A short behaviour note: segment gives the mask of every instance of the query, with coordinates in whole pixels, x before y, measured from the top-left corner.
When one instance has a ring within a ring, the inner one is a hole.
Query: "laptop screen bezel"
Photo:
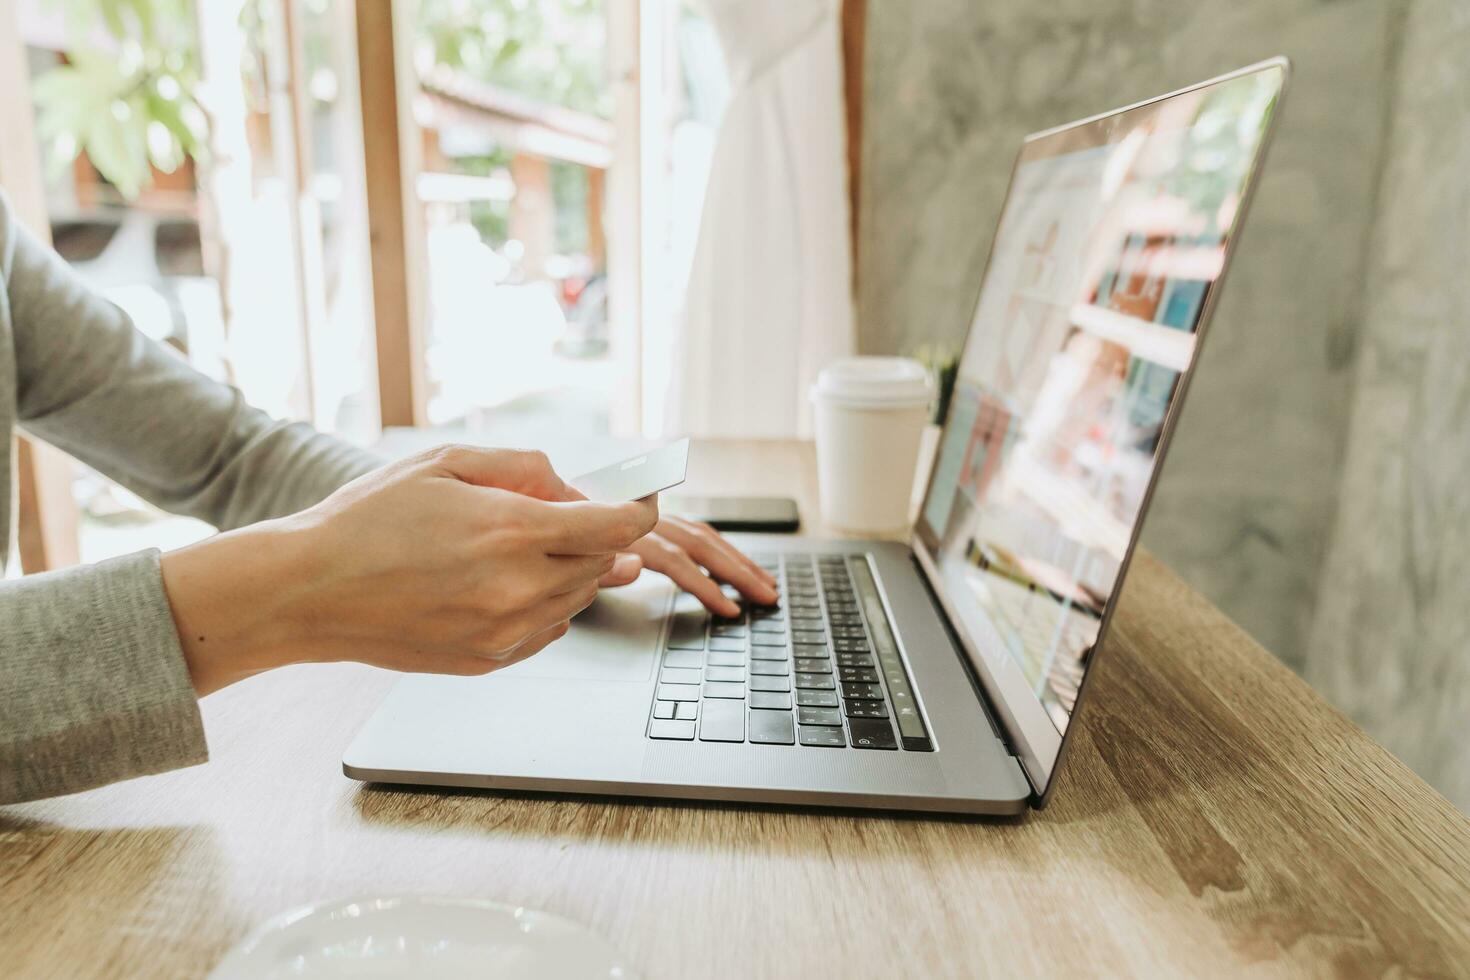
[[[1232,263],[1232,259],[1278,119],[1291,71],[1289,59],[1277,56],[1169,93],[1027,136],[1014,161],[997,223],[997,236],[1021,166],[1035,157],[1035,149],[1054,140],[1066,148],[1059,152],[1078,148],[1080,131],[1091,127],[1103,138],[1092,145],[1105,145],[1125,114],[1256,73],[1279,72],[1274,107],[1266,122],[1249,170],[1232,231],[1226,236],[1221,272],[1207,291],[1195,329],[1196,347],[1166,412],[1150,476],[1111,592],[1104,605],[1093,652],[1080,683],[1065,735],[1044,719],[1028,725],[1020,720],[1033,714],[1017,712],[1016,698],[1035,699],[1033,691],[991,668],[980,647],[982,640],[969,634],[945,590],[937,565],[938,534],[927,522],[927,506],[938,468],[931,468],[921,509],[909,542],[928,585],[938,601],[993,712],[1032,787],[1034,806],[1043,807],[1049,799],[1088,687],[1106,639],[1181,409],[1196,367],[1204,339]],[[995,253],[994,240],[977,285],[965,347],[970,343],[974,320]]]

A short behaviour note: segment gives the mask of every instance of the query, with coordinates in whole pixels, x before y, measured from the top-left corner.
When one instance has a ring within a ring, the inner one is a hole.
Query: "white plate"
[[[458,980],[462,978],[535,978],[547,980],[632,980],[634,974],[620,954],[604,940],[574,922],[548,913],[472,899],[415,897],[352,898],[284,912],[263,924],[229,953],[209,975],[212,980],[280,980],[287,978],[426,978],[430,980]]]

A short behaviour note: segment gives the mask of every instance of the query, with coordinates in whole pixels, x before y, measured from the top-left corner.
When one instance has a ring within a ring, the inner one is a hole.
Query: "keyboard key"
[[[846,742],[842,728],[826,727],[802,726],[799,731],[799,739],[801,744],[805,746],[840,747],[845,747]]]
[[[838,638],[833,641],[834,648],[839,652],[850,652],[865,653],[870,652],[870,646],[866,639]]]
[[[745,638],[723,637],[712,637],[709,642],[709,649],[715,651],[744,651],[747,644]]]
[[[866,640],[866,631],[860,626],[832,626],[829,631],[833,638],[839,641],[846,639],[849,640]]]
[[[784,661],[788,659],[786,649],[782,647],[772,647],[756,646],[751,649],[750,654],[751,661]]]
[[[743,701],[727,700],[707,700],[702,703],[699,727],[699,739],[705,741],[743,742],[745,735],[745,707]]]
[[[870,668],[846,667],[840,667],[839,674],[841,680],[847,682],[870,683],[876,683],[880,680],[877,671]]]
[[[822,690],[833,690],[835,686],[833,677],[829,674],[825,674],[798,672],[796,676],[796,684],[798,688]]]
[[[760,709],[784,709],[788,710],[793,706],[790,692],[777,692],[751,691],[749,697],[749,704],[751,708]]]
[[[869,719],[848,719],[852,737],[852,744],[855,748],[884,749],[897,750],[897,742],[889,722],[885,720]]]
[[[654,717],[657,719],[669,719],[675,717],[675,710],[676,702],[662,701],[656,701],[654,708]]]
[[[868,653],[859,653],[839,652],[834,656],[838,667],[871,667],[875,664],[872,655]]]
[[[788,711],[752,710],[748,714],[748,738],[751,743],[792,745],[795,741],[792,714]]]
[[[780,633],[784,633],[786,628],[784,619],[761,618],[753,621],[751,628],[753,632]]]
[[[830,661],[824,658],[797,658],[796,663],[796,670],[800,672],[831,674],[833,669]]]
[[[719,637],[745,637],[747,634],[747,628],[743,625],[716,625],[711,630],[711,635]]]
[[[862,626],[862,619],[860,615],[840,612],[830,612],[827,618],[828,624],[834,626]]]
[[[709,666],[732,667],[743,667],[747,661],[744,652],[718,652],[712,651],[706,656],[706,661]]]
[[[700,670],[696,669],[665,667],[660,673],[660,682],[666,684],[699,684],[702,679]]]
[[[755,661],[750,666],[750,673],[754,676],[787,676],[790,671],[790,665],[784,661]]]
[[[754,676],[749,679],[749,686],[752,691],[781,692],[791,691],[790,679],[786,677],[766,676]]]
[[[695,736],[695,722],[691,721],[671,720],[655,720],[650,723],[648,736],[655,739],[692,740]]]
[[[703,691],[705,699],[743,699],[745,695],[745,683],[736,682],[706,681],[703,687]]]
[[[848,718],[885,718],[889,717],[886,705],[880,701],[861,701],[849,700],[844,703],[844,709]]]
[[[752,636],[751,642],[754,646],[763,647],[779,647],[784,648],[787,644],[787,636],[784,631],[780,633],[757,633]]]
[[[837,707],[839,703],[836,693],[832,691],[801,689],[796,691],[796,701],[799,706],[824,707]]]
[[[812,658],[826,658],[828,654],[828,648],[823,644],[798,644],[794,646],[795,656],[801,658],[807,657]]]
[[[704,657],[702,651],[694,650],[671,650],[665,653],[663,660],[664,666],[670,668],[690,668],[697,669],[703,667]]]
[[[679,720],[692,721],[696,719],[698,710],[698,704],[694,702],[678,702],[675,707],[675,713],[674,717]]]
[[[705,627],[707,616],[704,612],[697,610],[677,612],[674,617],[668,645],[670,649],[704,649]]]
[[[805,630],[820,631],[825,628],[824,620],[819,616],[810,616],[798,615],[791,618],[791,628],[797,630]]]
[[[842,726],[842,714],[837,708],[801,707],[798,711],[798,721],[803,725]]]
[[[729,682],[743,682],[746,678],[745,668],[739,667],[712,666],[706,668],[704,672],[704,679],[708,681]]]
[[[826,640],[825,634],[818,632],[797,630],[793,632],[793,639],[796,644],[825,644]]]
[[[657,698],[661,700],[684,701],[697,701],[699,697],[699,688],[695,686],[679,684],[659,684],[657,690]]]
[[[882,686],[872,683],[842,683],[841,688],[843,699],[870,700],[883,700]]]

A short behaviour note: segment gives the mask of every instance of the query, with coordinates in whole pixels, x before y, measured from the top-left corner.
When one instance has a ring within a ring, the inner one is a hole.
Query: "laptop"
[[[1289,65],[1276,58],[1153,100],[1028,136],[1020,149],[988,260],[917,525],[908,543],[745,535],[732,538],[781,580],[782,603],[717,619],[659,574],[602,595],[562,640],[519,665],[478,678],[411,675],[400,680],[343,755],[346,775],[364,781],[508,790],[986,814],[1016,814],[1046,805],[1102,645],[1283,95]]]

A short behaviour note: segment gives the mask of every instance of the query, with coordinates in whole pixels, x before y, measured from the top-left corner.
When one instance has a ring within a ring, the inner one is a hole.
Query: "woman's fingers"
[[[498,658],[508,655],[535,636],[559,623],[566,622],[592,604],[598,594],[598,583],[594,580],[543,600],[521,614],[510,619],[488,639],[489,654]]]
[[[599,555],[575,556],[555,555],[542,557],[546,568],[545,578],[536,592],[539,598],[562,594],[591,582],[601,580],[616,570],[619,555],[603,554]]]
[[[545,500],[565,500],[569,488],[555,472],[545,454],[535,450],[491,449],[463,445],[445,445],[428,452],[428,457],[434,465],[458,479],[479,486],[499,488]]]
[[[707,527],[675,518],[663,518],[657,528],[660,536],[681,547],[694,561],[703,566],[715,577],[731,584],[750,600],[762,604],[773,604],[779,597],[775,580],[751,561],[717,533]]]
[[[692,530],[700,537],[723,549],[734,558],[737,562],[760,580],[765,582],[773,589],[777,589],[779,584],[776,577],[764,569],[707,523],[674,517],[673,521]]]
[[[696,596],[709,610],[723,616],[739,615],[740,607],[726,596],[719,585],[708,576],[682,548],[655,533],[640,541],[635,549],[647,568],[665,574],[681,588]]]
[[[539,652],[552,643],[566,635],[569,630],[570,621],[563,621],[533,635],[500,661],[496,669],[502,669],[526,659]]]
[[[659,520],[656,497],[617,505],[583,501],[550,503],[528,500],[524,503],[530,509],[544,553],[558,555],[583,555],[606,554],[627,551],[632,544],[650,532]]]

